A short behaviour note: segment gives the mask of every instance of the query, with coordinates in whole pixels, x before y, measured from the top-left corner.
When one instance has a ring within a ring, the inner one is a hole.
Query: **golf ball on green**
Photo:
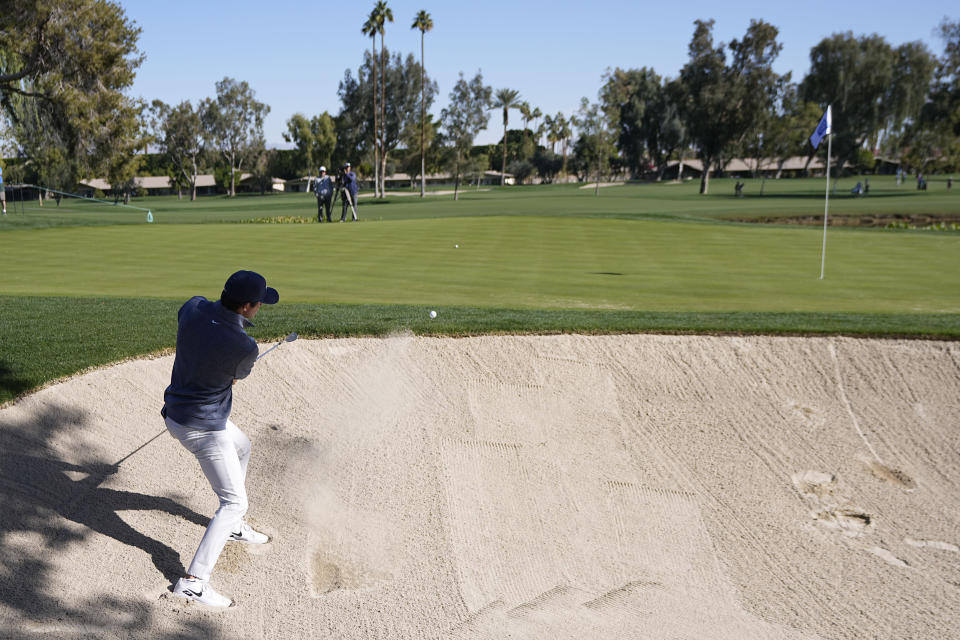
[[[431,310],[429,313],[429,317],[431,318],[435,318],[437,317],[437,313],[435,310]]]

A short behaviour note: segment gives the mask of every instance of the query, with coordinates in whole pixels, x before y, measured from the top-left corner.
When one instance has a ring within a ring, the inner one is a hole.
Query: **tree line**
[[[437,118],[430,112],[439,90],[425,69],[426,34],[435,27],[429,12],[418,11],[409,27],[420,32],[420,56],[391,52],[385,45],[386,30],[395,18],[386,0],[378,0],[359,29],[372,42],[355,73],[348,68],[338,86],[339,113],[293,114],[283,136],[295,149],[285,152],[265,148],[263,122],[270,109],[247,82],[227,77],[215,84],[215,95],[194,104],[136,100],[125,96],[144,57],[136,47],[140,31],[116,4],[99,0],[36,0],[5,4],[0,16],[0,103],[4,138],[14,144],[3,152],[10,160],[6,180],[28,179],[69,192],[83,178],[105,175],[116,193],[131,190],[134,176],[146,168],[165,171],[175,188],[195,198],[198,175],[213,172],[227,193],[234,196],[239,173],[249,173],[264,191],[272,178],[312,176],[320,165],[337,166],[350,160],[363,176],[372,177],[375,198],[385,195],[385,178],[401,170],[419,181],[422,195],[428,174],[452,175],[456,196],[463,181],[476,179],[489,169],[522,182],[535,177],[547,182],[572,174],[580,181],[613,176],[661,180],[671,163],[696,158],[702,163],[701,192],[708,193],[710,173],[735,157],[751,159],[756,172],[772,163],[779,170],[790,156],[815,157],[807,139],[827,105],[832,105],[836,168],[872,168],[875,154],[895,159],[905,168],[923,172],[960,170],[960,23],[945,18],[938,28],[946,51],[938,58],[920,41],[893,46],[877,35],[831,34],[810,49],[810,71],[799,81],[772,69],[782,48],[775,25],[753,19],[742,38],[715,43],[712,20],[695,20],[686,63],[675,78],[660,76],[652,67],[607,70],[595,101],[583,98],[577,113],[549,115],[522,99],[520,90],[487,86],[480,70],[471,77],[460,74]],[[475,146],[475,137],[488,126],[494,113],[502,120],[503,137],[496,145]],[[159,163],[143,153],[150,143],[161,152]],[[510,129],[511,113],[519,116],[522,127]]]

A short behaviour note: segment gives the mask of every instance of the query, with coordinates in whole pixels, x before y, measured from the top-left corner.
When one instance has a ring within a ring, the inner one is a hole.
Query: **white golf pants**
[[[214,566],[231,533],[240,531],[242,520],[248,509],[248,502],[245,487],[246,470],[252,443],[229,419],[224,430],[208,431],[185,427],[167,417],[165,421],[168,431],[188,450],[194,454],[219,501],[220,506],[211,520],[188,569],[187,573],[203,580],[209,580]]]

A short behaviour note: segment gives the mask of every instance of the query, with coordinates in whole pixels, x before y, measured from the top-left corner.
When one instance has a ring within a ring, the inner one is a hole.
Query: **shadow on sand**
[[[50,404],[18,424],[0,418],[0,550],[0,627],[10,632],[48,629],[58,637],[97,637],[104,620],[111,620],[111,629],[129,637],[150,637],[166,639],[185,637],[218,637],[216,627],[204,620],[181,620],[183,629],[171,635],[158,634],[151,607],[144,606],[141,594],[131,594],[119,583],[114,594],[90,593],[88,600],[80,604],[63,602],[50,588],[54,555],[97,533],[148,553],[158,573],[171,583],[185,572],[179,554],[167,544],[129,526],[118,513],[127,510],[158,510],[205,527],[209,519],[166,497],[109,489],[100,485],[120,468],[104,460],[84,459],[84,452],[78,452],[78,461],[66,462],[53,453],[52,444],[63,430],[81,430],[89,420],[85,412]]]

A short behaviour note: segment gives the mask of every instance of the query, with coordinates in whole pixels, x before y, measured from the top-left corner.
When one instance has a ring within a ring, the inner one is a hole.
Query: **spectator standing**
[[[352,221],[358,221],[357,204],[358,187],[356,175],[352,170],[351,164],[346,162],[343,169],[342,198],[342,214],[339,222],[345,221],[348,205],[352,210]]]
[[[317,217],[320,224],[324,221],[324,209],[327,222],[331,222],[331,209],[334,190],[331,178],[327,175],[325,166],[320,166],[318,173],[318,178],[314,181],[313,190],[317,199],[318,213]]]

